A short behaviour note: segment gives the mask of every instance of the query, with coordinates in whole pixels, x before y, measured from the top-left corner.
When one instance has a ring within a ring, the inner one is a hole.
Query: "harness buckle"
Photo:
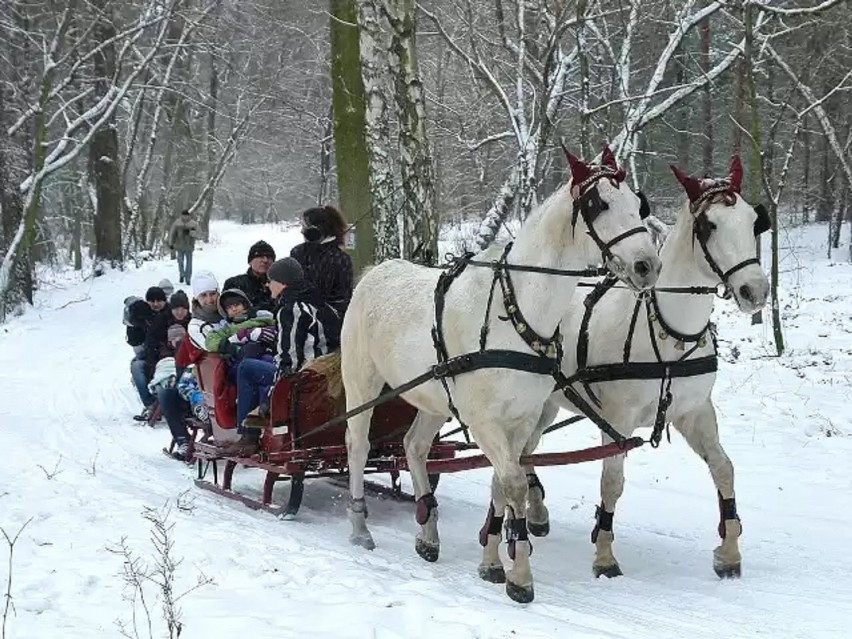
[[[453,377],[469,370],[472,364],[472,358],[470,354],[466,354],[451,358],[443,362],[440,362],[433,366],[432,370],[434,378]]]

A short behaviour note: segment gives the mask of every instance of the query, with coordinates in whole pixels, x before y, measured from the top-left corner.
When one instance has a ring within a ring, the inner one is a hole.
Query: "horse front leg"
[[[741,556],[738,543],[742,528],[737,511],[734,488],[734,467],[719,441],[717,418],[712,401],[708,398],[698,409],[686,414],[673,422],[674,426],[684,437],[690,446],[707,464],[717,490],[720,510],[720,521],[718,527],[718,532],[722,540],[720,545],[713,550],[713,569],[720,578],[741,577]]]
[[[535,467],[531,464],[524,466],[528,487],[527,515],[529,533],[537,537],[546,537],[549,533],[549,512],[544,502],[545,490],[535,471]],[[532,435],[525,445],[521,455],[532,455],[537,447],[544,431],[553,421],[558,413],[559,407],[549,400],[545,405],[538,423]]]
[[[414,487],[416,502],[416,521],[421,526],[415,541],[415,550],[420,557],[429,562],[436,562],[439,556],[440,542],[438,531],[438,503],[432,491],[426,466],[428,457],[434,438],[445,421],[444,417],[427,414],[419,410],[411,427],[406,434],[403,441],[409,470]]]
[[[595,555],[593,565],[593,572],[596,577],[605,576],[609,578],[620,576],[623,574],[613,552],[612,546],[614,538],[613,527],[613,521],[616,504],[623,492],[624,484],[624,467],[625,455],[621,454],[603,460],[603,465],[601,477],[601,503],[596,510],[596,524],[591,534],[591,540],[595,545]],[[603,444],[613,441],[607,436],[603,436]]]
[[[534,600],[533,578],[529,559],[532,549],[528,536],[526,510],[528,487],[525,473],[519,463],[519,458],[523,443],[514,446],[510,445],[511,426],[505,424],[503,429],[496,420],[483,429],[470,425],[480,448],[492,463],[499,488],[506,501],[506,516],[505,525],[509,556],[513,563],[511,569],[506,572],[506,593],[513,600],[520,603],[528,603]],[[521,442],[526,442],[529,436],[528,430]],[[500,515],[496,510],[500,504],[495,504],[495,513]]]

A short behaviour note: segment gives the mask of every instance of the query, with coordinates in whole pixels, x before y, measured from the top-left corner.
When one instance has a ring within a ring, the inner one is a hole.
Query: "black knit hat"
[[[303,270],[298,261],[291,257],[286,257],[273,263],[269,268],[267,275],[269,280],[278,282],[286,285],[291,288],[301,285],[304,281],[304,275]]]
[[[249,262],[258,257],[268,257],[273,260],[275,260],[275,252],[271,245],[264,241],[260,240],[251,246],[248,255],[248,262]]]
[[[150,302],[157,301],[161,301],[166,302],[167,298],[164,290],[157,286],[151,286],[147,291],[145,297],[146,301]]]
[[[180,307],[189,310],[190,308],[188,297],[184,291],[179,290],[173,293],[169,301],[171,307],[176,308]]]

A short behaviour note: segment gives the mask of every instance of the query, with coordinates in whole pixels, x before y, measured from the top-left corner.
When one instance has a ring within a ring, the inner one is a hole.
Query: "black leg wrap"
[[[508,554],[513,561],[515,557],[515,542],[520,541],[529,541],[526,518],[517,518],[515,519],[508,519],[505,524],[505,535],[508,542]],[[532,554],[532,545],[530,542],[530,554]]]
[[[504,519],[503,516],[496,516],[493,503],[490,504],[486,520],[479,533],[479,542],[482,547],[487,547],[488,535],[498,535],[501,533]]]
[[[350,498],[349,503],[349,508],[352,512],[357,513],[364,513],[365,520],[368,516],[368,511],[365,498],[355,499]]]
[[[424,494],[417,502],[416,511],[416,520],[418,524],[423,525],[428,521],[432,511],[438,507],[438,504],[436,499],[432,493]]]
[[[723,540],[726,536],[725,521],[728,520],[735,520],[740,521],[737,511],[735,498],[725,499],[722,498],[721,494],[718,495],[720,514],[720,520],[718,528],[718,534]]]
[[[543,501],[545,497],[545,490],[538,477],[536,474],[531,473],[526,475],[529,489],[536,487],[540,489]]]
[[[592,543],[596,543],[599,531],[604,530],[612,533],[614,513],[605,511],[602,504],[596,507],[596,524],[591,534],[591,539]]]

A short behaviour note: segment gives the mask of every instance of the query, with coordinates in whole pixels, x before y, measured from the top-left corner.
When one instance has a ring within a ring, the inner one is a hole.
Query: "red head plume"
[[[688,175],[679,168],[672,164],[670,167],[674,173],[675,176],[684,188],[688,197],[691,202],[695,202],[700,196],[702,192],[701,181],[697,178]]]
[[[602,165],[616,171],[616,175],[615,178],[616,182],[623,182],[626,176],[626,172],[623,168],[619,168],[614,155],[610,149],[608,144],[605,143],[602,152]]]
[[[602,165],[610,168],[618,172],[618,166],[615,157],[610,148],[608,144],[604,144],[602,152]]]
[[[569,152],[566,147],[562,145],[563,150],[569,163],[572,175],[572,182],[574,185],[578,185],[587,179],[591,175],[591,171],[587,164]]]
[[[731,186],[731,190],[735,193],[741,193],[741,188],[743,171],[740,157],[738,154],[734,154],[731,159],[729,167],[729,178]]]

